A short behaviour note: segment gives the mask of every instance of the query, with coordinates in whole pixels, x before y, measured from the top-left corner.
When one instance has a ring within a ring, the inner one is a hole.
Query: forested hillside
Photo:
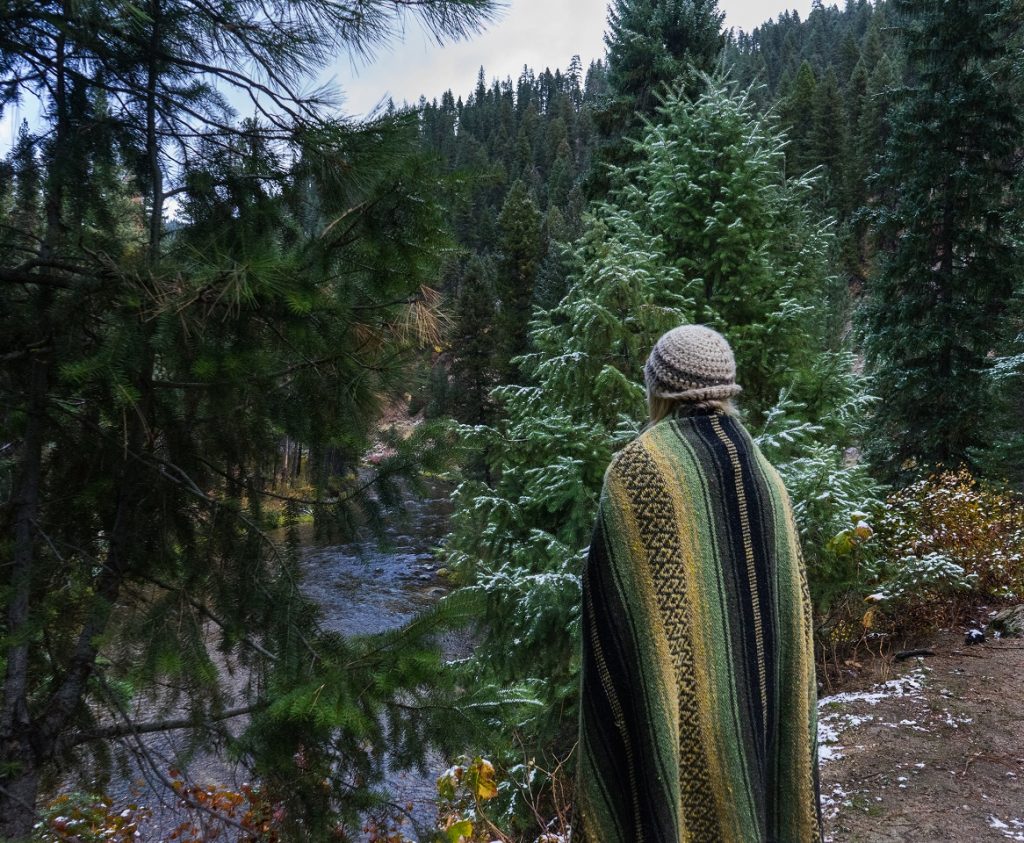
[[[519,374],[511,359],[526,350],[526,333],[534,305],[553,306],[565,293],[566,285],[557,245],[576,239],[586,201],[580,183],[590,167],[595,140],[594,113],[604,96],[607,81],[604,66],[597,61],[585,71],[576,56],[564,72],[546,70],[538,75],[525,67],[520,79],[488,82],[482,67],[474,90],[465,100],[449,91],[431,103],[421,102],[421,131],[425,145],[439,160],[450,181],[450,222],[462,251],[443,268],[442,283],[455,324],[443,365],[451,366],[451,384],[435,379],[434,412],[450,412],[463,421],[485,422],[493,412],[487,393],[496,383],[513,381]],[[506,303],[499,314],[496,301]]]
[[[482,67],[475,88],[463,96],[449,90],[438,100],[420,102],[423,140],[453,177],[452,224],[462,252],[448,266],[442,283],[457,325],[445,364],[451,367],[453,404],[447,405],[444,387],[435,392],[436,412],[450,411],[461,420],[484,421],[493,411],[485,397],[488,386],[515,378],[509,363],[491,357],[521,348],[530,308],[521,306],[503,326],[498,324],[497,302],[514,300],[548,308],[564,295],[567,270],[558,247],[577,239],[586,203],[609,188],[608,167],[627,163],[634,155],[623,133],[637,133],[636,103],[642,100],[649,119],[674,74],[690,73],[689,52],[658,74],[616,83],[604,62],[594,62],[584,75],[577,56],[564,71],[524,69],[518,80],[488,80]],[[819,169],[809,203],[837,220],[833,264],[856,296],[869,269],[868,225],[862,213],[868,202],[868,179],[876,170],[888,131],[887,115],[905,64],[901,43],[891,26],[886,26],[887,6],[864,1],[844,8],[816,6],[805,21],[789,11],[749,33],[733,31],[703,50],[702,69],[707,73],[718,65],[787,135],[785,174],[793,178]],[[622,66],[649,66],[611,40]],[[843,293],[833,301],[839,327],[849,316],[850,304]],[[485,346],[474,345],[479,323],[495,326]],[[623,3],[623,14],[643,17],[649,9]],[[645,48],[632,41],[630,49],[642,54]],[[635,104],[623,112],[623,100]],[[435,371],[435,387],[443,386]]]

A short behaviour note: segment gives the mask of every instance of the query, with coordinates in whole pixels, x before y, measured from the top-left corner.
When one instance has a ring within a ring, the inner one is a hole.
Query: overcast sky
[[[427,39],[415,21],[408,22],[403,41],[379,52],[371,64],[354,68],[347,59],[338,62],[334,79],[345,94],[345,111],[361,116],[390,95],[400,105],[404,100],[414,104],[422,93],[432,100],[448,89],[465,98],[474,88],[478,69],[483,66],[488,79],[517,77],[525,64],[540,73],[545,67],[564,69],[574,54],[579,54],[585,66],[604,54],[603,34],[605,29],[608,0],[508,0],[498,20],[482,33],[468,40],[439,47]],[[812,0],[779,0],[779,6],[757,0],[719,0],[719,8],[726,13],[725,28],[736,27],[748,31],[787,8],[794,8],[804,17],[808,14]]]
[[[348,57],[340,57],[323,81],[332,80],[343,92],[342,110],[351,116],[362,116],[391,96],[397,104],[417,102],[421,94],[433,99],[448,89],[465,98],[474,88],[478,70],[483,65],[488,80],[517,77],[525,64],[540,73],[545,67],[565,69],[574,54],[580,54],[584,67],[604,54],[603,40],[608,0],[505,0],[505,8],[485,31],[465,41],[439,46],[427,37],[413,16],[408,19],[404,33],[388,47],[379,50],[371,62],[354,65]],[[719,0],[719,8],[726,13],[725,26],[749,30],[787,8],[796,8],[803,18],[809,12],[812,0],[779,0],[780,6],[754,0]],[[24,117],[34,124],[37,112],[36,103],[29,101],[21,108],[7,108],[0,119],[0,153],[7,152]]]

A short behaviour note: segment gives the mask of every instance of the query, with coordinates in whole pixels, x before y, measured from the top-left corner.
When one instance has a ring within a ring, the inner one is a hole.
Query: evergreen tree
[[[608,31],[604,39],[608,50],[608,82],[614,97],[625,100],[633,110],[647,115],[653,114],[658,105],[657,94],[660,88],[690,75],[690,65],[700,70],[710,71],[724,43],[721,27],[725,15],[717,9],[717,0],[614,0],[608,14]],[[687,91],[694,92],[697,88],[696,78],[687,81]],[[623,129],[640,124],[630,121]]]
[[[991,476],[1009,481],[1018,492],[1024,492],[1024,286],[1022,284],[1010,309],[1004,332],[1007,336],[1000,346],[1002,353],[996,357],[989,375],[993,394],[992,410],[995,421],[992,426],[993,438],[991,447],[979,456],[982,468]]]
[[[990,367],[994,343],[1022,265],[1018,242],[1019,210],[1010,189],[1017,169],[1022,122],[1012,83],[1012,35],[1019,22],[1010,5],[997,0],[981,0],[936,4],[919,0],[896,0],[891,4],[903,30],[910,80],[892,116],[892,128],[877,182],[880,203],[874,214],[879,249],[877,274],[869,281],[863,316],[867,359],[882,401],[878,408],[875,457],[890,475],[940,464],[973,463],[975,450],[987,444],[990,396],[984,374]]]
[[[488,334],[494,346],[497,383],[519,378],[509,359],[522,351],[531,305],[539,300],[535,288],[542,283],[544,300],[555,304],[566,288],[559,256],[549,250],[551,239],[570,240],[578,233],[584,204],[580,188],[581,174],[588,169],[594,134],[591,116],[604,87],[604,66],[595,61],[583,78],[583,67],[575,56],[566,72],[546,70],[536,73],[526,67],[514,84],[511,79],[487,84],[483,68],[478,74],[476,87],[461,107],[455,103],[456,120],[446,119],[443,103],[420,102],[421,137],[424,147],[438,157],[438,166],[450,175],[452,224],[460,247],[488,268],[489,286],[495,298]],[[449,354],[434,361],[439,369],[429,379],[440,391],[430,402],[436,408],[447,402]],[[460,295],[460,270],[444,279],[446,297],[457,307]]]
[[[799,177],[811,171],[818,163],[816,154],[815,133],[816,128],[815,107],[818,101],[817,90],[818,86],[813,69],[808,61],[804,61],[789,89],[785,94],[779,109],[780,121],[787,134],[788,142],[786,153],[786,172],[789,177]]]
[[[512,359],[526,350],[528,325],[532,312],[534,288],[543,251],[541,217],[533,197],[523,181],[519,180],[514,183],[507,196],[498,219],[498,266],[496,290],[500,303],[500,310],[496,339],[501,355],[501,370],[503,382],[511,382],[518,370]]]
[[[841,220],[849,215],[850,209],[845,191],[846,155],[848,150],[847,133],[844,108],[835,72],[830,70],[815,90],[813,116],[813,128],[810,140],[810,147],[814,161],[824,167],[818,184],[825,206],[837,208]]]
[[[608,50],[608,75],[609,97],[596,118],[602,141],[588,187],[591,196],[601,196],[610,186],[606,171],[608,165],[623,166],[630,158],[630,145],[626,138],[638,131],[644,118],[655,114],[660,96],[669,84],[685,78],[688,92],[694,93],[700,88],[696,73],[711,72],[724,43],[721,27],[725,15],[717,9],[717,0],[614,0],[609,12],[609,27],[604,39]]]
[[[888,53],[883,55],[867,76],[865,90],[859,105],[855,139],[853,144],[854,156],[851,164],[862,176],[867,187],[868,177],[879,170],[881,156],[886,147],[890,133],[890,118],[895,96],[902,83],[904,72],[900,57]]]
[[[413,759],[434,727],[410,710],[439,656],[425,637],[435,617],[398,636],[346,641],[325,632],[301,591],[296,533],[284,548],[265,534],[266,507],[281,498],[291,528],[301,506],[346,532],[400,498],[393,479],[413,466],[407,446],[372,479],[373,495],[356,482],[351,461],[337,477],[324,476],[328,448],[359,455],[369,444],[382,398],[400,385],[402,361],[436,331],[435,304],[422,289],[434,276],[444,242],[437,181],[417,154],[417,125],[408,115],[352,126],[329,118],[324,98],[297,92],[304,75],[338,50],[366,50],[388,36],[397,22],[390,6],[300,0],[296,3],[148,1],[125,13],[122,3],[54,1],[10,4],[0,23],[0,106],[25,93],[44,101],[43,126],[23,133],[8,165],[1,206],[14,208],[0,232],[0,441],[4,442],[2,521],[7,558],[2,591],[2,705],[0,709],[0,838],[23,841],[31,831],[41,783],[74,762],[91,762],[96,781],[110,765],[109,740],[121,740],[144,753],[138,734],[184,729],[196,744],[227,745],[288,809],[290,839],[324,839],[368,803],[388,746]],[[312,451],[310,495],[278,495],[268,483],[279,442],[286,436]],[[427,26],[440,37],[468,33],[488,14],[487,4],[437,2],[417,7]],[[230,91],[254,103],[257,117],[238,123],[225,102]],[[171,196],[181,205],[174,227],[165,222]],[[225,682],[225,668],[248,680]]]
[[[485,598],[488,606],[474,663],[479,682],[544,677],[539,688],[551,705],[515,730],[534,752],[548,745],[565,754],[574,739],[580,568],[603,475],[613,451],[635,436],[646,413],[641,367],[660,333],[680,323],[704,321],[725,331],[736,350],[747,415],[752,421],[778,401],[780,389],[794,386],[818,404],[802,422],[817,419],[840,441],[848,433],[834,411],[850,398],[849,357],[829,353],[812,329],[822,313],[828,231],[813,222],[804,203],[810,189],[806,181],[785,179],[782,140],[767,119],[757,117],[751,101],[717,81],[696,101],[675,90],[635,148],[635,163],[618,177],[622,186],[594,206],[569,261],[569,290],[550,311],[537,311],[530,332],[530,352],[522,358],[524,384],[500,386],[493,393],[504,411],[496,425],[461,427],[463,443],[472,453],[488,453],[493,480],[467,480],[457,489],[452,531],[445,546],[449,564],[472,584],[468,590]],[[813,493],[825,502],[812,535],[823,544],[836,522],[849,524],[850,498],[864,491],[843,469],[840,448],[832,444],[811,460],[805,447],[789,453],[795,465],[812,463],[820,476]],[[843,483],[857,491],[831,497]],[[777,405],[766,417],[779,418]],[[796,484],[810,493],[811,483]]]
[[[497,382],[495,335],[495,292],[487,267],[481,259],[475,256],[468,259],[460,280],[453,316],[455,324],[451,343],[452,351],[451,374],[453,401],[453,414],[456,419],[467,424],[485,424],[493,421],[492,403],[489,394]]]

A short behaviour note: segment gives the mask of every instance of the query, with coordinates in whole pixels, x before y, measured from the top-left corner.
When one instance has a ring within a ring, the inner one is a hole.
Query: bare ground
[[[822,801],[828,842],[841,843],[856,841],[1024,841],[1024,640],[996,640],[967,648],[961,635],[945,632],[928,644],[936,654],[895,664],[875,685],[824,697],[819,702]]]

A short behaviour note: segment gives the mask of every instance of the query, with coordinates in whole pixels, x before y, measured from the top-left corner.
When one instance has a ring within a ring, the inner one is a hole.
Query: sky
[[[465,40],[440,46],[427,36],[413,16],[406,19],[403,31],[388,46],[377,50],[371,62],[354,63],[349,57],[340,57],[320,81],[330,81],[342,91],[342,111],[353,117],[364,116],[390,97],[398,104],[417,102],[421,95],[438,99],[448,88],[465,99],[474,88],[479,68],[483,65],[488,82],[495,78],[517,78],[525,64],[540,73],[545,67],[565,69],[574,54],[579,54],[585,66],[604,55],[603,33],[605,29],[608,0],[507,0],[497,19],[482,32]],[[795,8],[804,18],[809,12],[812,0],[779,0],[779,5],[752,0],[719,0],[719,7],[725,14],[725,28],[736,27],[748,31],[786,8]],[[10,149],[23,117],[35,124],[39,106],[29,99],[21,108],[7,108],[0,118],[0,154]]]
[[[415,19],[407,22],[403,40],[379,51],[371,64],[355,67],[345,58],[336,63],[334,81],[343,91],[345,111],[352,115],[363,115],[391,96],[397,104],[416,102],[422,94],[433,100],[449,89],[465,99],[475,86],[478,70],[483,65],[488,82],[495,78],[517,77],[525,64],[538,73],[546,67],[564,69],[574,54],[580,54],[584,67],[604,54],[603,34],[605,29],[608,0],[505,0],[505,6],[498,19],[483,32],[465,41],[438,46],[425,36]],[[759,0],[719,0],[719,9],[725,13],[725,28],[736,27],[748,31],[787,8],[795,8],[803,18],[808,14],[812,0],[779,0],[779,6]]]

